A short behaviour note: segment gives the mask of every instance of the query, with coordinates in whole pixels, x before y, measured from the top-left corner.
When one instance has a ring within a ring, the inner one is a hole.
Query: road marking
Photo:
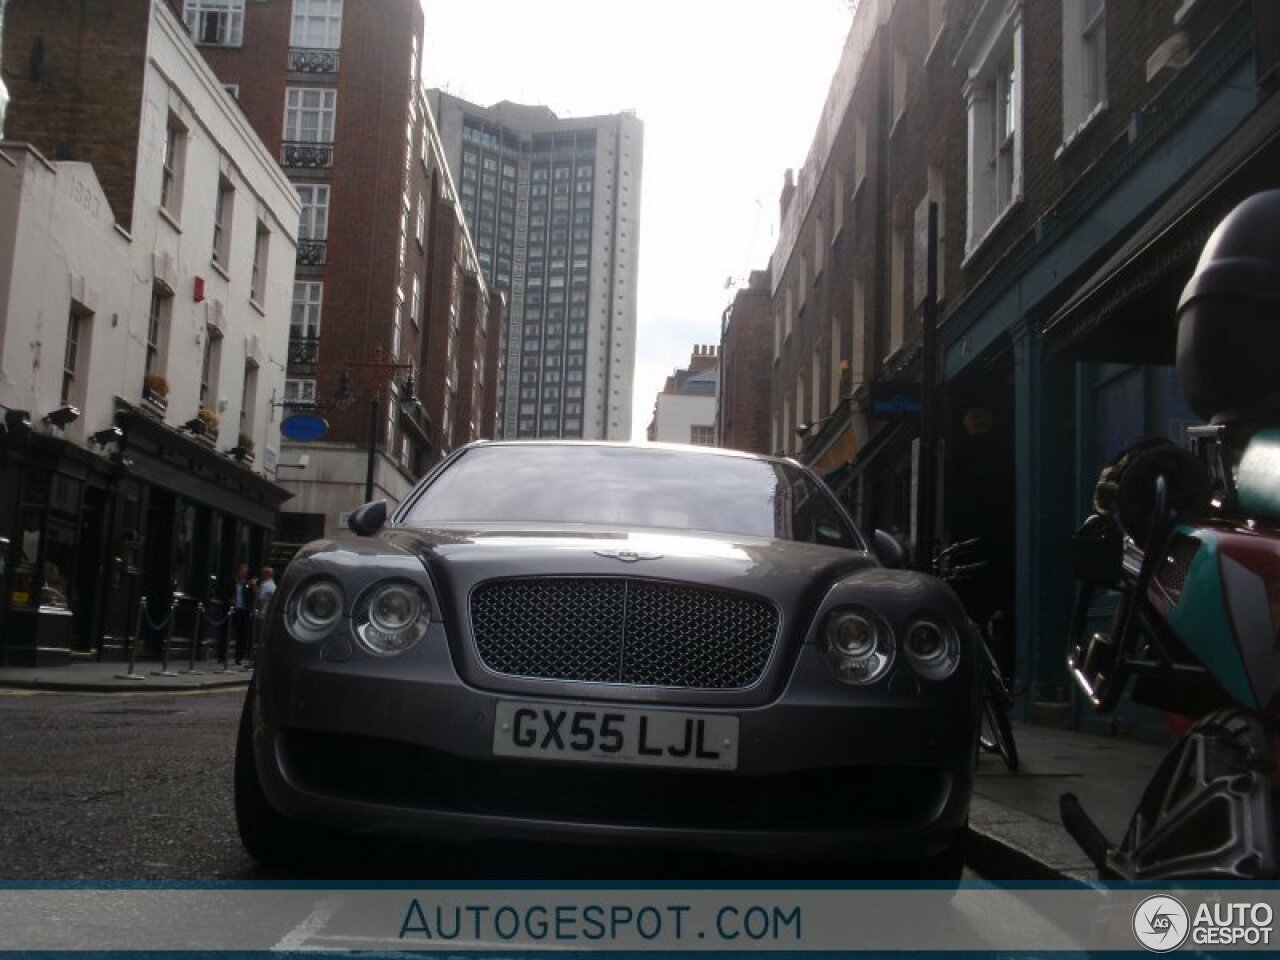
[[[326,898],[317,903],[306,918],[296,927],[282,938],[271,950],[276,951],[296,951],[308,946],[310,941],[327,925],[332,918],[345,904],[347,899],[345,894]],[[311,949],[317,948],[312,944]]]

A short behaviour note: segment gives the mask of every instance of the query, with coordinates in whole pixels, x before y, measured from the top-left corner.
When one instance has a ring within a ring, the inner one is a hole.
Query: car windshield
[[[865,549],[863,539],[826,490],[808,472],[784,462],[674,450],[546,443],[477,447],[463,453],[434,478],[398,519],[401,524],[419,527],[459,523],[507,523],[576,524],[697,530],[802,541]]]

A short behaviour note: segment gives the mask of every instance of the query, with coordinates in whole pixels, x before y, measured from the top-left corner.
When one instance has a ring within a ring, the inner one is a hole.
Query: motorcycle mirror
[[[352,512],[348,520],[348,528],[358,536],[366,537],[376,534],[385,524],[387,516],[387,504],[385,500],[378,500],[363,505]]]
[[[906,566],[908,555],[907,547],[896,535],[881,529],[875,529],[873,535],[873,544],[875,553],[882,564],[890,569],[900,569]]]

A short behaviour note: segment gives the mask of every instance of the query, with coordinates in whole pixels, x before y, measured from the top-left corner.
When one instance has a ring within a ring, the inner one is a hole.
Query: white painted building
[[[720,359],[717,345],[699,345],[694,348],[689,367],[677,370],[668,378],[663,391],[656,396],[653,419],[648,430],[648,440],[656,442],[679,443],[714,446]]]
[[[283,395],[299,207],[296,193],[163,0],[150,0],[146,36],[140,38],[136,159],[132,170],[114,169],[116,179],[132,177],[132,210],[113,210],[100,168],[83,160],[50,161],[51,144],[66,142],[54,119],[46,136],[40,129],[42,91],[13,85],[9,133],[39,143],[6,141],[0,145],[0,406],[4,407],[6,467],[0,473],[0,552],[13,576],[0,599],[0,658],[7,662],[56,662],[60,655],[118,646],[137,595],[205,597],[211,575],[229,583],[233,562],[262,562],[285,491],[273,484],[280,420],[271,400]],[[56,56],[81,24],[67,23],[68,37],[48,33],[48,24],[23,22],[11,4],[5,39],[39,28],[49,56]],[[85,112],[113,92],[90,89],[73,97]],[[128,146],[113,144],[114,156],[130,158]]]

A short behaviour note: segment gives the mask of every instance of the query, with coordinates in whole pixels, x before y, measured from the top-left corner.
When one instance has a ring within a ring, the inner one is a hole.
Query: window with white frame
[[[1063,0],[1062,13],[1063,58],[1062,67],[1063,102],[1063,140],[1067,141],[1106,103],[1106,40],[1105,35],[1106,9],[1104,0]]]
[[[68,320],[64,353],[64,364],[60,397],[60,404],[82,405],[84,398],[83,386],[79,379],[82,355],[87,354],[85,340],[92,314],[80,305],[73,302],[68,312]]]
[[[245,0],[187,0],[184,4],[184,21],[195,42],[199,44],[230,46],[241,46],[243,38]]]
[[[288,142],[333,143],[336,108],[336,90],[331,88],[289,87],[286,92],[286,107],[283,140]]]
[[[312,379],[291,379],[285,380],[284,395],[284,403],[311,404],[316,402],[316,381]]]
[[[421,307],[421,281],[415,273],[412,278],[411,291],[411,308],[410,317],[412,324],[416,329],[419,325],[419,314]]]
[[[216,403],[221,362],[222,337],[215,327],[206,326],[202,360],[199,403],[201,407],[212,410]]]
[[[162,165],[161,208],[175,217],[181,213],[181,200],[187,133],[186,126],[171,112],[167,117]]]
[[[330,200],[330,186],[326,184],[297,184],[296,189],[301,205],[298,235],[298,240],[323,241],[327,239],[327,229]]]
[[[320,335],[323,295],[323,283],[319,281],[294,282],[290,332],[290,337],[294,339],[316,339]]]
[[[294,47],[316,49],[336,49],[340,47],[343,0],[293,0],[293,7],[290,44]]]
[[[258,220],[256,229],[251,278],[251,288],[250,292],[251,300],[261,306],[264,300],[268,254],[269,250],[270,232],[264,221]]]
[[[229,250],[234,194],[234,189],[230,180],[224,176],[219,176],[215,203],[212,251],[212,261],[225,269],[229,266]]]
[[[1021,120],[1024,76],[1022,2],[1012,3],[983,38],[967,41],[961,57],[972,47],[977,51],[970,60],[964,92],[968,119],[968,228],[966,251],[971,252],[978,247],[994,225],[1021,196],[1023,143]]]

